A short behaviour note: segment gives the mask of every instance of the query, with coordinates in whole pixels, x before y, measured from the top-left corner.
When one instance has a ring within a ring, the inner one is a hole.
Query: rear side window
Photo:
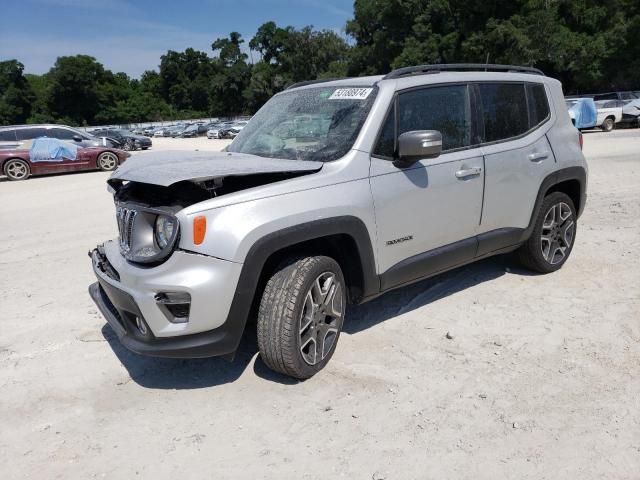
[[[398,98],[398,135],[409,131],[420,130],[436,130],[441,132],[443,140],[443,151],[469,146],[471,142],[471,112],[467,85],[446,85],[448,86],[432,87],[405,92],[400,94]]]
[[[526,84],[529,108],[529,118],[530,128],[534,128],[546,120],[549,115],[549,107],[544,86],[541,84]]]
[[[502,140],[522,135],[529,130],[529,119],[524,84],[512,83],[493,83],[489,84],[479,84],[481,110],[484,123],[484,142],[490,142]]]
[[[5,131],[0,131],[0,141],[16,141],[16,131],[14,130],[3,130]]]
[[[607,94],[602,94],[596,95],[593,97],[594,101],[603,100],[613,100],[618,99],[618,94],[616,93],[611,93]]]
[[[19,129],[16,130],[17,140],[25,141],[26,140],[32,140],[39,137],[47,136],[47,130],[44,128],[38,127],[29,128]]]

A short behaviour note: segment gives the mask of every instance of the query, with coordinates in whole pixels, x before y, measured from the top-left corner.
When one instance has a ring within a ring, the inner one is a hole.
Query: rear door
[[[382,275],[382,289],[390,288],[473,258],[477,243],[475,237],[481,214],[484,176],[482,152],[472,125],[473,113],[469,88],[465,84],[426,87],[400,92],[384,124],[371,159],[371,188],[374,200],[377,229],[378,268]],[[411,130],[439,130],[443,137],[443,153],[437,158],[420,160],[409,168],[400,168],[394,165],[398,135]]]
[[[479,255],[517,243],[522,232],[529,224],[538,191],[543,180],[556,169],[555,159],[546,135],[555,118],[547,100],[549,95],[544,84],[517,82],[479,83],[474,86],[479,97],[479,105],[484,129],[482,150],[485,157],[485,188],[479,240]]]

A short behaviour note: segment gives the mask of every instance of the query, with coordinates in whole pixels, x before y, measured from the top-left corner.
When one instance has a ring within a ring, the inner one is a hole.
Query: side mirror
[[[440,132],[435,130],[419,130],[406,132],[402,134],[398,137],[398,148],[399,158],[393,163],[400,168],[406,168],[412,165],[419,160],[438,157],[442,151],[442,136]]]
[[[77,142],[81,142],[83,138],[78,135],[74,135],[73,138],[73,140]]]

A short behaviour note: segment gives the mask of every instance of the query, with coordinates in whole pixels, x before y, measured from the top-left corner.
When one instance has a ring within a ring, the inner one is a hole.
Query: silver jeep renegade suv
[[[337,346],[348,302],[361,303],[390,290],[489,256],[514,251],[527,267],[543,274],[560,269],[569,256],[576,240],[577,220],[585,206],[587,171],[579,134],[569,119],[560,83],[534,68],[465,64],[410,67],[379,76],[297,84],[270,99],[223,153],[186,152],[141,153],[124,164],[107,180],[115,199],[119,238],[98,246],[91,254],[97,282],[90,286],[90,294],[125,346],[138,354],[180,358],[218,356],[233,357],[249,318],[257,318],[257,337],[261,358],[274,370],[304,380],[324,368]]]

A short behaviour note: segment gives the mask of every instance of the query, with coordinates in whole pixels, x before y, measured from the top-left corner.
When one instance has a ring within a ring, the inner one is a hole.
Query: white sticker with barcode
[[[345,99],[350,100],[363,100],[367,98],[373,89],[371,88],[337,88],[329,98],[335,100],[339,99],[341,100]]]

